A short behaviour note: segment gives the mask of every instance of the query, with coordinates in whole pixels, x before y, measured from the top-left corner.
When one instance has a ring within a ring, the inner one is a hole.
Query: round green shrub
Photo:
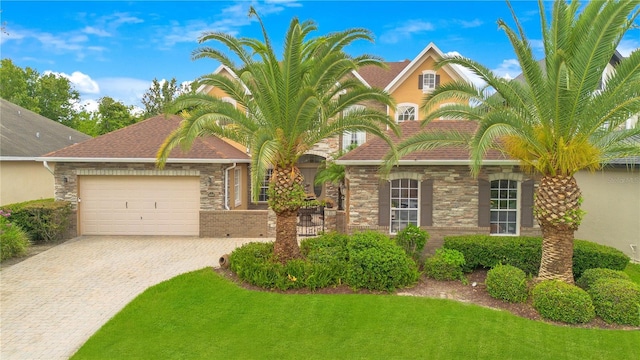
[[[533,288],[532,292],[533,306],[543,318],[573,324],[590,322],[595,316],[594,307],[591,298],[587,292],[576,286],[557,280],[547,280],[539,283]]]
[[[409,224],[399,232],[394,239],[397,245],[404,249],[405,253],[410,256],[415,260],[419,260],[423,250],[429,238],[429,234],[424,230],[420,229],[417,225]]]
[[[457,250],[442,248],[436,249],[435,256],[430,257],[425,260],[424,271],[426,276],[438,280],[452,280],[463,279],[463,266],[465,263],[465,259],[463,254]]]
[[[596,314],[606,322],[611,323],[626,325],[640,326],[640,285],[628,280],[616,278],[600,279],[591,285],[589,290],[595,309]]]
[[[415,261],[406,255],[403,249],[398,246],[386,235],[374,232],[365,232],[352,235],[347,245],[348,257],[346,281],[349,286],[358,289],[392,291],[398,288],[407,286],[416,282],[419,276]]]
[[[617,279],[630,280],[628,275],[622,271],[605,268],[594,268],[592,269],[588,269],[584,271],[581,277],[577,280],[576,285],[582,288],[587,291],[589,291],[590,287],[598,281],[604,279]]]
[[[4,260],[25,254],[30,244],[29,237],[25,231],[18,225],[9,221],[10,213],[0,209],[0,260]]]
[[[491,297],[513,303],[526,301],[528,296],[527,281],[526,275],[524,271],[511,265],[499,265],[488,271],[485,283],[487,291]]]

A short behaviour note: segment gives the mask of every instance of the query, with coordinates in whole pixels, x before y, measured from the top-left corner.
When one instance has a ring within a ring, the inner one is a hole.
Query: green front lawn
[[[290,295],[246,290],[221,277],[209,268],[183,275],[149,288],[106,324],[74,355],[73,359],[412,359],[624,359],[636,357],[640,339],[640,332],[576,328],[552,325],[520,318],[509,313],[446,300],[387,295]]]
[[[640,264],[629,263],[625,269],[624,271],[631,279],[633,281],[636,283],[640,284]]]

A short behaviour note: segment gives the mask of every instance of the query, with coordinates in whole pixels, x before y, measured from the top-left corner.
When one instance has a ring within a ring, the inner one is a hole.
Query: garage
[[[199,177],[189,176],[78,176],[78,202],[80,234],[85,235],[168,235],[199,236],[200,186]]]

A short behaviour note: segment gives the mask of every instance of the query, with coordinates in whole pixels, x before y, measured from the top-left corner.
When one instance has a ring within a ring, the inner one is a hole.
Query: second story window
[[[417,113],[417,105],[413,104],[400,104],[397,108],[396,115],[396,122],[398,123],[406,121],[412,121],[417,119],[416,115]]]
[[[437,72],[430,70],[425,70],[419,78],[418,88],[422,90],[424,93],[432,91],[439,85],[440,81],[440,76],[435,73]]]

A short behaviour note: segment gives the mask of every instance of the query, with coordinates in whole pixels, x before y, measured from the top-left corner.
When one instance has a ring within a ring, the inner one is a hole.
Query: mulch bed
[[[624,325],[609,324],[597,317],[589,323],[574,325],[542,319],[532,305],[530,299],[524,303],[509,303],[494,298],[489,295],[484,284],[487,270],[478,270],[466,275],[469,284],[464,284],[460,281],[437,281],[423,276],[416,285],[409,288],[400,289],[394,293],[400,296],[417,296],[433,298],[446,299],[479,305],[488,308],[507,311],[517,316],[529,319],[567,327],[611,329],[618,330],[639,330],[640,328]],[[387,294],[387,293],[364,290],[355,291],[347,286],[341,286],[319,289],[314,292],[306,289],[297,289],[284,291],[274,290],[268,290],[242,282],[230,269],[215,268],[216,272],[233,281],[243,288],[256,291],[266,291],[290,294],[352,294],[356,293],[367,294]]]

